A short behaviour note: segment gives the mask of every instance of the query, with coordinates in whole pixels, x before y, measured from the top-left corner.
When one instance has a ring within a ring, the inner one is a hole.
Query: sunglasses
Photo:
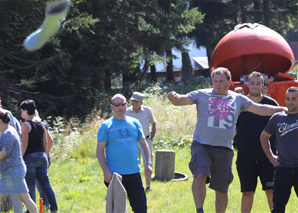
[[[122,102],[124,103],[112,103],[112,105],[116,106],[114,107],[124,106],[128,103],[126,102]]]

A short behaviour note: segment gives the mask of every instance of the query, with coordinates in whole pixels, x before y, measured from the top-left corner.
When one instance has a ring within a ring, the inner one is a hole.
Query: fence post
[[[173,179],[175,179],[175,151],[171,150],[158,150],[156,151],[155,170],[155,175],[154,179],[156,179],[164,181],[169,181]]]

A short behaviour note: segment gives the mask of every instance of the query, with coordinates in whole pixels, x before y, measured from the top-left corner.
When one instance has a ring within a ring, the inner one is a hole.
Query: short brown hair
[[[294,86],[292,86],[286,90],[288,91],[286,92],[298,92],[298,87]]]
[[[242,91],[244,91],[242,87],[236,87],[234,90],[235,92],[240,93]]]
[[[254,71],[248,76],[248,81],[249,81],[251,77],[257,77],[261,78],[263,85],[264,83],[264,77],[263,76],[260,72]]]
[[[211,72],[211,78],[213,78],[215,74],[225,74],[227,78],[227,80],[231,80],[231,75],[230,71],[226,68],[222,67],[219,67],[215,69]]]

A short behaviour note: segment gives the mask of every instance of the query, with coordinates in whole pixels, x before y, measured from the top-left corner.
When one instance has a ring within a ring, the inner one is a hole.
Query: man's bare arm
[[[181,106],[182,105],[191,105],[192,103],[189,97],[187,96],[189,95],[184,95],[176,93],[175,91],[170,91],[172,92],[169,92],[167,96],[169,100],[170,100],[173,105]]]

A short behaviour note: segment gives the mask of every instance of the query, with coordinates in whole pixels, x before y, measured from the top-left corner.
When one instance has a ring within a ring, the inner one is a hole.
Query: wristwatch
[[[146,162],[146,165],[152,165],[152,162]]]

